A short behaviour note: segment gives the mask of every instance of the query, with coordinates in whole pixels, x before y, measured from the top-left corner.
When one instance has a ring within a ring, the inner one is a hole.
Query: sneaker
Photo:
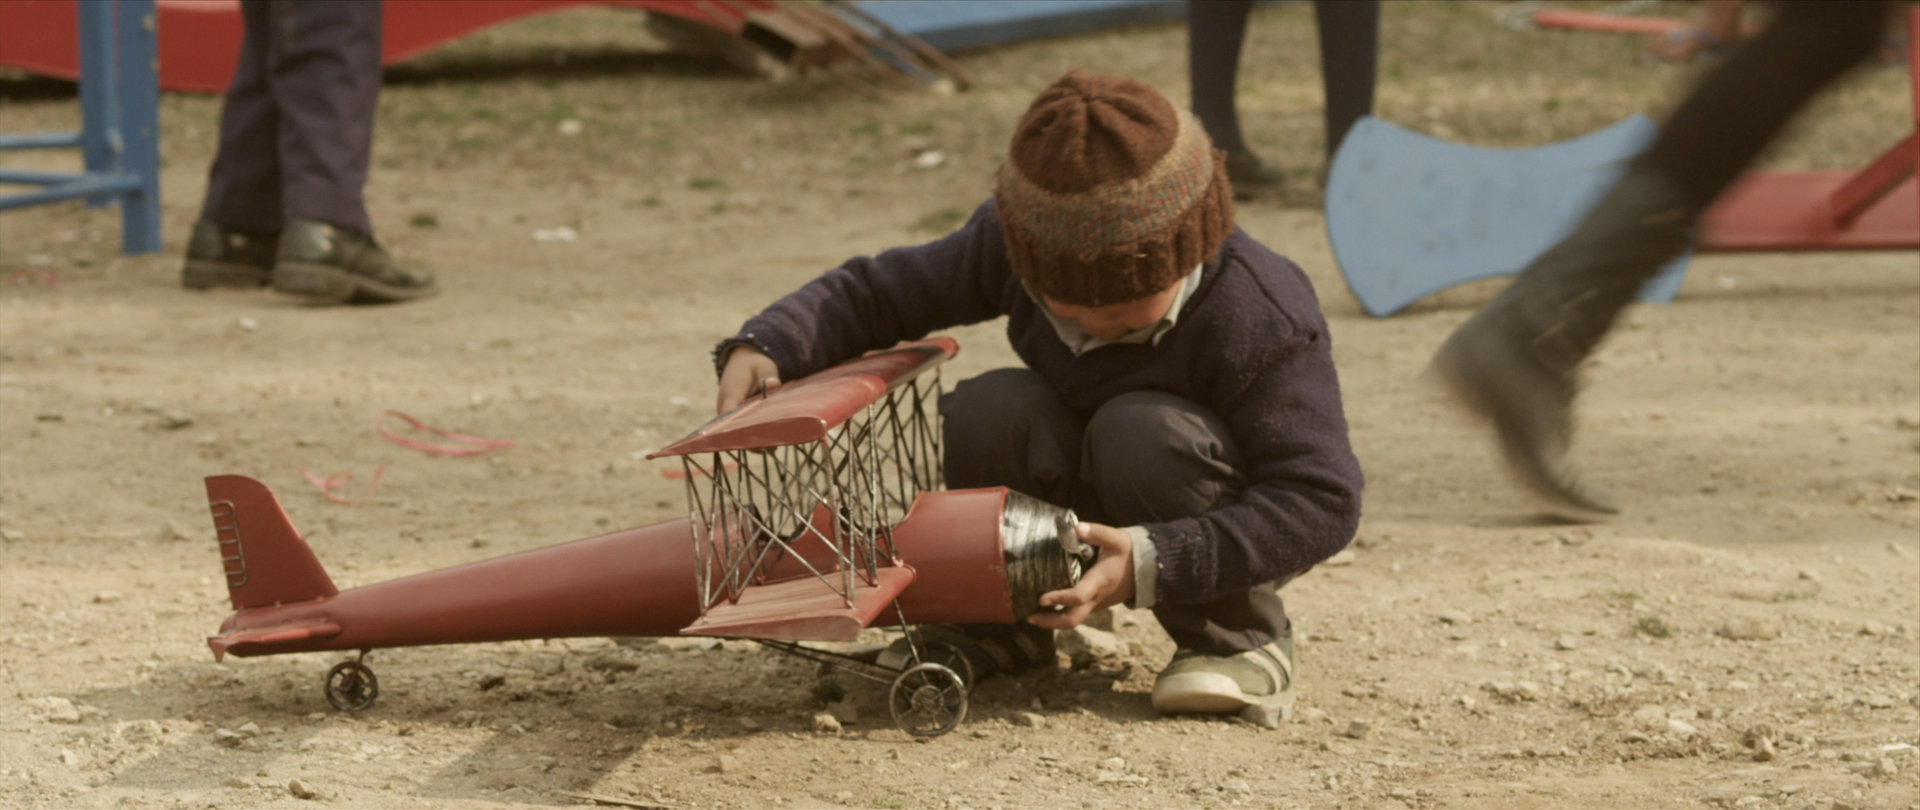
[[[282,233],[272,274],[272,286],[278,291],[305,297],[316,303],[347,303],[356,304],[401,302],[431,296],[439,291],[430,272],[399,266],[369,235],[314,220],[290,219]]]
[[[923,658],[938,663],[950,663],[944,659],[956,651],[965,658],[961,664],[972,674],[975,683],[998,674],[1015,674],[1055,662],[1056,652],[1052,631],[1024,624],[1002,625],[977,625],[935,624],[917,627],[913,632]],[[878,655],[876,664],[891,669],[903,669],[911,664],[912,653],[907,638],[901,637]]]
[[[1157,678],[1152,693],[1152,705],[1160,714],[1232,714],[1255,708],[1278,713],[1281,723],[1291,717],[1296,694],[1291,642],[1287,639],[1229,656],[1208,656],[1188,650],[1181,650]]]
[[[226,228],[212,222],[200,221],[193,226],[182,273],[182,283],[185,288],[201,290],[219,288],[255,288],[266,286],[271,278],[279,234],[275,232],[250,231]]]

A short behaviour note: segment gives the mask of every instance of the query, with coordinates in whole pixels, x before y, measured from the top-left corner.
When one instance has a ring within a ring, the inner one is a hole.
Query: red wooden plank
[[[1543,9],[1534,12],[1531,18],[1533,23],[1538,26],[1621,33],[1660,34],[1685,28],[1689,25],[1684,19],[1656,17],[1633,17],[1614,14],[1573,10]]]
[[[674,16],[736,35],[741,31],[746,13],[774,8],[774,0],[736,0],[727,4],[702,0],[385,0],[382,48],[383,64],[394,64],[481,29],[524,17],[585,5],[629,7]],[[223,92],[230,82],[244,34],[237,0],[157,0],[160,87],[164,90],[211,93]],[[0,0],[0,64],[76,81],[79,74],[76,0]]]
[[[1920,189],[1911,175],[1848,223],[1837,222],[1829,201],[1835,192],[1858,174],[1845,171],[1812,171],[1808,172],[1763,172],[1746,174],[1707,211],[1701,221],[1699,250],[1725,251],[1876,249],[1920,248]]]

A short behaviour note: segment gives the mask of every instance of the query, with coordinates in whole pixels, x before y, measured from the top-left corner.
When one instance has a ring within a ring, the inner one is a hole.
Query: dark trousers
[[[1361,117],[1371,113],[1376,79],[1380,4],[1375,0],[1315,0],[1314,7],[1322,69],[1326,154],[1330,160],[1349,129]],[[1246,26],[1254,0],[1191,0],[1188,5],[1190,87],[1193,109],[1216,146],[1231,153],[1247,149],[1237,115],[1236,85]]]
[[[381,83],[381,0],[247,0],[241,5],[245,36],[234,78],[223,102],[218,152],[211,169],[201,220],[240,230],[278,231],[287,218],[311,219],[372,234],[363,196],[370,160],[374,118]]]
[[[1027,369],[999,369],[962,382],[941,399],[946,479],[951,488],[1003,486],[1074,510],[1084,520],[1122,527],[1194,516],[1236,497],[1245,484],[1238,449],[1219,420],[1195,403],[1161,392],[1132,392],[1111,399],[1085,421],[1076,418],[1040,375]],[[1201,604],[1155,604],[1156,618],[1180,648],[1219,656],[1254,649],[1291,632],[1275,582]]]

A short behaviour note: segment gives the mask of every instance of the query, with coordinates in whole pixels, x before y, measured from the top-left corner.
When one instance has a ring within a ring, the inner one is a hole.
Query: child
[[[715,349],[723,413],[757,390],[935,330],[1008,316],[1008,337],[1027,368],[995,370],[962,382],[941,400],[947,485],[957,488],[1003,486],[1076,510],[1099,557],[1075,587],[1045,594],[1030,624],[1047,631],[1075,627],[1093,612],[1121,602],[1152,610],[1180,650],[1156,680],[1152,703],[1162,713],[1233,713],[1253,707],[1272,723],[1289,715],[1295,694],[1290,624],[1275,588],[1343,548],[1357,527],[1363,478],[1349,443],[1325,322],[1305,273],[1234,227],[1232,193],[1222,160],[1195,119],[1149,86],[1130,79],[1072,70],[1040,94],[1018,124],[994,194],[958,231],[933,243],[852,259],[770,306]],[[972,631],[991,659],[974,661],[977,677],[1052,660],[1051,634],[1003,630],[998,637]]]

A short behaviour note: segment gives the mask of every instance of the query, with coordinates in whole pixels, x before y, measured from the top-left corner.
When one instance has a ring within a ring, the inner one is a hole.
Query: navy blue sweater
[[[1009,342],[1027,366],[1048,380],[1065,403],[1083,419],[1117,394],[1141,390],[1166,392],[1200,404],[1222,420],[1241,450],[1248,485],[1236,501],[1194,517],[1145,525],[1158,552],[1157,601],[1171,604],[1198,603],[1301,573],[1345,547],[1358,527],[1363,476],[1351,449],[1326,325],[1310,283],[1298,266],[1236,229],[1217,256],[1203,267],[1200,285],[1179,312],[1176,326],[1153,345],[1108,345],[1074,356],[1011,268],[991,199],[958,231],[931,243],[853,259],[786,296],[747,322],[735,340],[755,344],[777,364],[783,379],[796,379],[850,358],[948,328],[1007,316]]]

